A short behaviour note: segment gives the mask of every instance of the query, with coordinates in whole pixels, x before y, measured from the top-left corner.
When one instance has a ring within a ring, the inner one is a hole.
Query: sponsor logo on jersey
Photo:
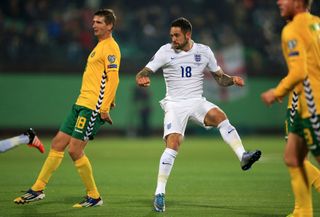
[[[109,55],[108,58],[108,60],[110,63],[114,63],[116,59],[115,55]]]
[[[194,58],[196,62],[200,62],[201,60],[201,54],[196,54],[195,53]]]

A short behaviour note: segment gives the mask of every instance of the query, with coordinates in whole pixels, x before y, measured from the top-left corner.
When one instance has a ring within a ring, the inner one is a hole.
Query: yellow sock
[[[77,168],[79,174],[86,188],[87,194],[88,196],[93,198],[96,199],[100,197],[100,195],[97,189],[93,176],[92,169],[89,159],[84,155],[79,159],[75,161],[75,165]]]
[[[59,152],[52,149],[51,149],[45,162],[43,165],[38,177],[36,181],[32,187],[31,188],[32,190],[37,191],[44,190],[45,187],[54,171],[58,168],[63,158],[64,154],[64,152]]]
[[[310,182],[306,183],[307,178],[305,169],[301,167],[289,167],[289,172],[291,176],[291,184],[295,199],[295,206],[293,214],[293,216],[298,217],[312,217],[313,215],[312,198],[311,191]]]
[[[311,163],[310,161],[306,160],[304,162],[304,168],[306,169],[311,185],[313,185],[318,192],[320,193],[320,173],[319,169],[312,164]]]

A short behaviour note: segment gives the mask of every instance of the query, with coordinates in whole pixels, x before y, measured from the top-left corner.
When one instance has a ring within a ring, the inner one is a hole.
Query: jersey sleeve
[[[113,71],[119,71],[120,63],[120,55],[119,51],[116,50],[118,49],[106,49],[103,54],[105,59],[104,58],[105,64],[105,70],[106,72]]]
[[[110,47],[112,48],[105,49],[104,54],[103,54],[105,62],[106,80],[105,87],[104,96],[101,108],[101,112],[109,112],[111,105],[115,100],[115,97],[117,89],[119,82],[119,73],[120,61],[121,57],[120,50],[115,47]]]
[[[164,51],[164,47],[161,47],[150,60],[146,66],[148,68],[154,72],[155,72],[159,69],[164,65],[165,65],[166,61],[166,56]]]
[[[220,70],[220,66],[217,63],[217,61],[212,50],[208,47],[207,52],[208,57],[209,61],[207,66],[208,70],[212,72],[216,72]]]
[[[284,29],[282,35],[282,45],[283,53],[287,63],[288,68],[288,72],[287,76],[283,78],[275,89],[274,93],[278,97],[282,97],[286,95],[297,86],[297,84],[301,82],[306,78],[307,74],[307,63],[306,50],[307,46],[302,37],[298,34],[297,30],[295,31],[288,29]]]

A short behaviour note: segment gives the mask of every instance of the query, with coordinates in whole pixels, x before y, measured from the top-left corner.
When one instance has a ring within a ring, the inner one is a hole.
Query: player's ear
[[[189,32],[186,32],[186,38],[190,39],[191,37],[191,32],[187,31]]]
[[[113,24],[111,23],[109,24],[107,24],[107,29],[108,31],[112,31],[113,27]]]

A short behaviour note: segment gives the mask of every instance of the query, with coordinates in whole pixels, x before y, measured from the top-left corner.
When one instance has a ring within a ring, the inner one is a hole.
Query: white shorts
[[[165,113],[164,118],[164,133],[163,138],[165,139],[167,135],[174,133],[178,133],[184,136],[185,130],[189,119],[202,126],[205,128],[210,129],[210,126],[205,126],[204,121],[206,115],[209,110],[213,108],[218,108],[218,106],[208,101],[204,98],[200,98],[198,99],[193,99],[177,101],[161,100],[160,104]]]

